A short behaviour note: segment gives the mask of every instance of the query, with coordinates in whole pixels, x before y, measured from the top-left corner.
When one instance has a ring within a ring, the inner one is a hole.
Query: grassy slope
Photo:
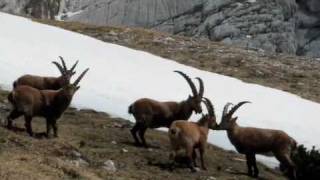
[[[262,52],[242,49],[224,45],[223,44],[202,39],[184,37],[171,35],[138,28],[106,27],[100,27],[71,22],[62,22],[43,20],[35,20],[37,21],[80,33],[99,39],[103,41],[118,44],[132,48],[145,51],[191,66],[201,69],[238,78],[247,82],[254,83],[287,91],[313,101],[320,102],[320,80],[320,61],[312,59],[281,54],[277,55],[269,55]]]
[[[37,138],[30,138],[25,131],[23,125],[24,121],[21,118],[16,121],[17,128],[12,132],[0,126],[0,179],[153,179],[171,179],[176,180],[194,179],[205,180],[212,176],[219,179],[252,179],[241,173],[246,173],[246,167],[242,156],[231,152],[227,152],[209,144],[206,156],[206,162],[209,170],[196,173],[191,173],[189,169],[181,167],[170,169],[168,157],[169,155],[169,143],[166,133],[153,130],[147,131],[147,138],[154,147],[149,149],[142,148],[138,148],[132,145],[132,140],[129,130],[131,123],[125,120],[110,117],[104,113],[100,113],[89,110],[84,110],[78,111],[70,108],[59,121],[59,138],[48,140],[42,137],[42,133],[45,129],[45,124],[43,119],[34,119],[33,124],[34,131],[37,132]],[[269,169],[260,164],[262,179],[285,179],[277,172]],[[4,99],[6,92],[0,92],[0,119],[4,119],[8,112],[7,110],[8,105]],[[103,163],[109,159],[113,160],[118,170],[113,173],[103,169]],[[88,165],[80,164],[73,160],[78,159],[74,151],[81,153],[81,158],[87,161]]]

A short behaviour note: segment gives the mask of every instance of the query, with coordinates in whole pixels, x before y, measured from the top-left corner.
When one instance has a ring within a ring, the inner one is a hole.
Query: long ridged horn
[[[198,95],[197,90],[194,84],[190,78],[189,76],[188,76],[184,73],[180,71],[176,71],[178,70],[174,71],[174,72],[178,73],[183,76],[189,85],[191,89],[194,96],[197,96]]]
[[[60,59],[64,69],[64,71],[67,71],[67,67],[64,60],[60,55],[59,57]]]
[[[228,117],[232,117],[232,116],[238,108],[247,103],[252,103],[248,101],[243,101],[239,103],[232,108],[226,115]]]
[[[82,72],[80,76],[77,78],[73,84],[73,85],[77,86],[85,74],[86,74],[89,69],[88,67],[86,70]]]
[[[204,92],[204,85],[202,79],[198,77],[195,78],[199,81],[199,94],[198,92],[199,97],[201,97],[202,99]]]
[[[73,66],[71,67],[70,72],[73,72],[79,61],[77,60]]]
[[[213,104],[212,103],[208,98],[204,97],[203,99],[205,99],[203,101],[205,104],[207,108],[208,112],[208,114],[212,117],[216,118]]]
[[[64,74],[65,73],[61,65],[55,61],[51,62],[54,64],[55,64],[61,73],[62,74]]]
[[[233,105],[231,104],[233,103],[228,102],[224,107],[222,115],[223,118],[228,112],[229,106]]]

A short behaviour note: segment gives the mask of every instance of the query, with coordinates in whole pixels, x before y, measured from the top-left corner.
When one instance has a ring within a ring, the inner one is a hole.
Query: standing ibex
[[[258,177],[259,172],[256,163],[255,154],[263,154],[267,153],[272,152],[284,167],[288,168],[289,178],[295,178],[295,166],[293,162],[290,157],[292,152],[296,147],[296,141],[284,132],[280,130],[265,129],[250,127],[241,127],[236,123],[237,117],[231,117],[236,111],[239,107],[246,103],[250,103],[248,101],[244,101],[237,104],[228,112],[228,107],[232,104],[230,103],[226,104],[223,111],[222,120],[218,127],[222,130],[226,130],[230,141],[234,145],[238,152],[246,155],[248,170],[248,174],[251,176]],[[254,170],[254,172],[251,171]]]
[[[204,163],[204,158],[203,158],[205,151],[209,129],[215,130],[218,126],[216,122],[216,117],[214,112],[214,108],[210,100],[206,98],[203,99],[208,111],[208,114],[202,116],[202,118],[197,122],[190,122],[183,120],[177,120],[172,123],[168,132],[171,144],[173,151],[173,158],[180,149],[184,149],[187,155],[188,159],[189,166],[191,170],[195,171],[196,163],[196,149],[198,149],[200,154],[201,165],[202,169],[206,170],[207,169]]]
[[[47,134],[48,138],[50,133],[52,126],[54,131],[54,136],[57,137],[57,127],[56,122],[69,105],[75,93],[80,87],[78,85],[80,81],[89,69],[86,69],[76,80],[73,84],[68,84],[64,86],[58,90],[39,90],[29,86],[22,85],[15,88],[8,96],[9,102],[13,105],[13,109],[7,118],[8,122],[7,127],[8,125],[9,130],[12,126],[12,120],[24,115],[25,121],[25,126],[30,136],[34,135],[33,134],[31,124],[32,118],[38,116],[46,118]]]
[[[188,120],[194,111],[197,113],[202,113],[201,105],[201,101],[203,96],[204,91],[204,87],[203,82],[200,78],[196,78],[198,79],[200,85],[198,94],[196,87],[190,78],[184,73],[180,71],[174,71],[183,76],[191,88],[193,95],[194,96],[190,96],[185,100],[181,102],[161,102],[151,99],[144,98],[136,101],[130,106],[128,112],[134,116],[136,123],[131,130],[131,132],[135,141],[136,145],[140,145],[147,146],[144,135],[148,127],[149,128],[169,127],[173,121],[180,119]],[[137,133],[138,131],[142,143],[138,140]]]
[[[61,76],[57,77],[45,77],[33,75],[24,75],[20,77],[13,83],[13,87],[15,88],[18,86],[23,85],[27,85],[40,90],[50,89],[51,90],[57,90],[70,83],[71,78],[75,73],[74,69],[78,63],[78,61],[72,66],[70,70],[67,69],[65,62],[61,56],[59,56],[60,60],[61,60],[62,66],[57,62],[55,61],[51,62],[56,65],[59,70],[61,74]]]

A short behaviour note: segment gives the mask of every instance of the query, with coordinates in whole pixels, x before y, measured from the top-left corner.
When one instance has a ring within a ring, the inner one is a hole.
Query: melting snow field
[[[78,74],[89,66],[90,70],[80,84],[81,88],[74,98],[72,105],[81,108],[92,108],[99,111],[105,111],[112,115],[134,120],[127,112],[127,106],[137,99],[143,97],[153,98],[159,100],[171,100],[180,101],[185,99],[191,92],[190,88],[182,77],[172,71],[179,70],[186,72],[190,77],[201,77],[205,83],[205,95],[213,101],[219,119],[223,106],[228,102],[236,103],[240,101],[247,100],[253,102],[240,108],[237,113],[239,117],[238,124],[245,126],[253,126],[267,128],[282,129],[298,141],[310,148],[313,144],[320,148],[320,132],[318,128],[320,124],[320,105],[292,94],[258,85],[245,83],[237,79],[196,69],[140,51],[104,42],[79,34],[34,22],[28,19],[0,13],[0,83],[2,87],[9,90],[14,80],[24,74],[50,75],[55,76],[59,75],[58,71],[51,61],[58,60],[58,56],[63,56],[69,65],[73,64],[76,60],[80,60],[77,70]],[[224,131],[210,133],[210,142],[226,149],[233,149]],[[274,159],[269,162],[263,161],[274,167]],[[197,120],[198,116],[193,116],[192,120]]]

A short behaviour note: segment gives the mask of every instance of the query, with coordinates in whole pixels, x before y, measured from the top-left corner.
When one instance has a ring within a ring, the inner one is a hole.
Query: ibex
[[[216,117],[214,112],[214,108],[210,100],[204,97],[204,102],[208,111],[208,114],[202,116],[202,118],[197,122],[190,122],[183,120],[177,120],[172,123],[168,132],[171,145],[173,152],[173,157],[175,157],[177,153],[180,149],[184,149],[187,155],[188,159],[189,166],[194,172],[197,165],[196,162],[196,149],[200,150],[199,151],[202,169],[206,170],[207,169],[204,163],[204,158],[203,158],[206,148],[207,140],[209,129],[215,130],[218,126],[216,122]]]
[[[55,61],[51,62],[56,65],[59,70],[61,74],[61,76],[57,77],[47,77],[32,75],[24,75],[20,77],[13,83],[13,87],[15,88],[18,86],[23,85],[27,85],[40,90],[44,90],[48,89],[53,90],[57,90],[70,83],[70,81],[71,77],[75,74],[74,70],[78,63],[78,61],[72,66],[70,70],[67,69],[64,59],[60,56],[59,57],[61,61],[62,65],[62,67],[59,63]]]
[[[201,106],[201,102],[203,95],[204,91],[204,87],[203,82],[200,78],[196,78],[198,79],[200,85],[198,94],[196,87],[190,78],[184,73],[180,71],[174,71],[183,76],[191,88],[193,95],[194,96],[190,96],[185,100],[181,102],[160,102],[152,99],[144,98],[140,99],[136,101],[128,107],[128,112],[133,115],[136,121],[135,126],[131,129],[131,133],[135,141],[136,145],[140,145],[147,146],[144,135],[148,127],[149,128],[169,127],[173,121],[180,119],[188,120],[194,110],[197,114],[202,112]],[[142,143],[138,140],[137,133],[138,131]]]
[[[7,118],[8,122],[7,127],[10,129],[12,126],[12,121],[17,118],[23,115],[25,119],[25,126],[27,131],[30,136],[33,136],[33,133],[31,125],[32,118],[38,116],[46,118],[47,134],[48,138],[52,127],[56,138],[58,135],[56,122],[69,105],[75,93],[80,87],[78,85],[80,81],[89,69],[86,69],[75,81],[73,84],[68,84],[64,86],[58,90],[39,90],[35,88],[28,86],[22,85],[15,88],[8,96],[8,100],[13,106],[12,110]]]
[[[255,154],[263,154],[267,153],[272,152],[274,155],[280,162],[282,166],[288,168],[289,178],[295,178],[295,166],[291,158],[291,154],[296,147],[296,141],[284,132],[280,130],[265,129],[250,127],[242,127],[238,125],[236,121],[238,117],[231,117],[236,111],[239,107],[246,103],[250,103],[248,101],[244,101],[235,105],[228,113],[228,107],[232,104],[230,103],[226,104],[223,111],[222,120],[219,125],[219,129],[226,130],[229,139],[239,153],[247,155],[246,156],[248,170],[248,174],[254,177],[258,177],[259,172],[256,163]]]

